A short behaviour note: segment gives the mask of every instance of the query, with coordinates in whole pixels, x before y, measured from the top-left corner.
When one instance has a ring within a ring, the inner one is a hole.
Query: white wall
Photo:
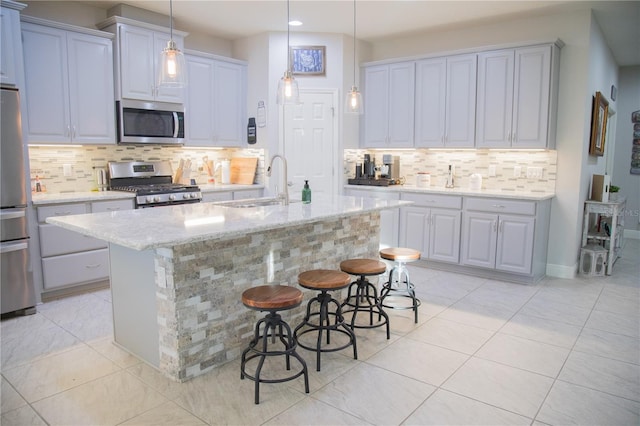
[[[624,237],[640,238],[640,175],[633,175],[629,173],[633,136],[633,124],[631,120],[632,112],[640,110],[640,66],[624,67],[620,69],[617,106],[617,124],[615,140],[615,150],[611,174],[613,183],[621,188],[621,193],[627,197]]]

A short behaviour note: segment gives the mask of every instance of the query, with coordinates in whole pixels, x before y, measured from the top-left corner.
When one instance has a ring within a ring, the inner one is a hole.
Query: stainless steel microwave
[[[184,106],[180,104],[124,99],[116,102],[118,134],[118,143],[145,144],[183,144],[185,132],[184,125]]]

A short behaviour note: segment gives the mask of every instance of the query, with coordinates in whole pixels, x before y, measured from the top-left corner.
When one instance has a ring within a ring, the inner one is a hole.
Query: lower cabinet
[[[401,199],[415,202],[414,204],[400,208],[400,227],[399,246],[420,250],[422,259],[454,263],[458,263],[459,259],[462,198],[458,196],[448,196],[425,194],[403,193]]]
[[[465,265],[494,269],[501,271],[522,274],[531,274],[533,261],[535,228],[536,202],[532,201],[500,200],[494,199],[466,198],[465,203],[465,209],[463,223],[462,256],[461,263]]]
[[[399,218],[400,214],[399,209],[380,210],[380,247],[397,247],[399,242],[398,234],[399,224]],[[390,200],[396,200],[400,199],[400,194],[396,192],[391,192],[370,190],[350,189],[344,189],[344,195],[351,196],[374,198],[378,198]]]
[[[121,200],[98,201],[90,203],[75,203],[38,206],[37,211],[40,248],[43,282],[43,288],[44,292],[109,280],[109,260],[108,247],[106,242],[55,226],[46,223],[47,218],[53,216],[105,212],[130,209],[134,208],[133,199]]]

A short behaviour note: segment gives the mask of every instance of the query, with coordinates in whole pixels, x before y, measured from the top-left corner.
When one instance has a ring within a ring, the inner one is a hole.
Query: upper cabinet
[[[161,51],[166,47],[170,37],[169,29],[120,17],[112,17],[98,25],[99,27],[116,35],[115,55],[116,61],[116,97],[150,101],[157,101],[179,103],[184,103],[184,89],[159,87],[157,80],[157,68]],[[184,50],[183,40],[187,33],[173,30],[173,39],[180,50]]]
[[[474,147],[476,101],[476,71],[477,59],[475,54],[470,54],[424,60],[416,62],[416,96],[415,109],[416,147],[435,148],[449,147],[454,148],[465,148]]]
[[[188,83],[186,91],[185,107],[186,113],[186,135],[185,146],[210,146],[239,147],[245,145],[245,131],[244,118],[246,107],[246,63],[214,57],[204,54],[187,54],[186,59]]]
[[[403,62],[386,65],[376,65],[365,68],[364,73],[364,127],[363,146],[371,148],[405,148],[414,146],[414,107],[415,85],[415,62]]]
[[[554,44],[479,53],[478,80],[478,106],[477,111],[476,148],[551,148],[555,147],[556,98],[557,71],[559,48]]]
[[[24,4],[3,0],[0,9],[0,83],[4,85],[19,86],[19,65],[22,60],[21,50],[22,46],[20,36],[20,12],[25,6]]]
[[[116,143],[115,124],[112,39],[110,34],[89,30],[79,32],[63,29],[72,27],[61,24],[43,25],[49,21],[23,17],[22,34],[24,53],[26,108],[26,132],[29,143],[59,143],[112,144]]]

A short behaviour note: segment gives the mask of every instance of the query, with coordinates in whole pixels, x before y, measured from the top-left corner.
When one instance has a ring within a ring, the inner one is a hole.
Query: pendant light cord
[[[170,40],[173,40],[173,24],[172,7],[172,0],[170,0]]]
[[[290,54],[289,49],[290,51],[290,4],[289,0],[287,0],[287,71],[291,72]]]
[[[353,85],[355,88],[356,84],[356,0],[354,0],[353,5],[354,12],[353,15],[353,48]]]

